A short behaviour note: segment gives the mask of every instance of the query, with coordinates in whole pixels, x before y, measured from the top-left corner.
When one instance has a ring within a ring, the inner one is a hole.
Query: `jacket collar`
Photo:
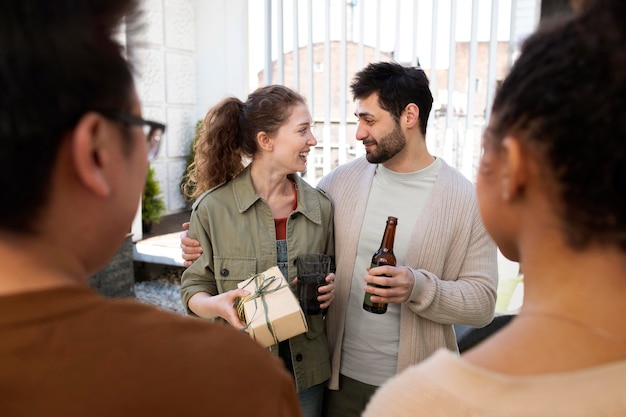
[[[295,183],[297,192],[298,204],[295,213],[300,213],[316,224],[322,224],[322,212],[319,198],[323,198],[320,192],[312,187],[302,179],[299,175],[292,174],[288,177]],[[240,213],[243,213],[262,199],[255,191],[252,182],[250,165],[248,165],[239,175],[232,180],[232,187],[237,208]]]

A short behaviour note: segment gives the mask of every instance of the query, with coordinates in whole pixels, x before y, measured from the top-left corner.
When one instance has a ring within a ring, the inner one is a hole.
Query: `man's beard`
[[[406,144],[406,138],[401,130],[400,126],[396,123],[394,130],[389,134],[376,141],[376,147],[374,151],[368,152],[366,154],[366,159],[371,163],[377,164],[386,162],[392,158],[405,148]],[[368,141],[367,138],[364,143]]]

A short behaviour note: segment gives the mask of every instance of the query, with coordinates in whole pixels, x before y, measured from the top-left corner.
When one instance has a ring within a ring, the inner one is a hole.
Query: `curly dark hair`
[[[282,85],[270,85],[256,89],[245,102],[235,97],[226,98],[209,110],[200,129],[198,139],[194,147],[195,156],[187,175],[187,186],[182,189],[188,198],[195,199],[204,192],[237,176],[245,168],[245,158],[253,158],[259,149],[256,137],[259,132],[274,133],[288,120],[295,105],[305,102],[304,96]]]
[[[524,43],[521,54],[496,94],[488,138],[497,145],[507,134],[514,133],[538,156],[548,182],[554,189],[553,198],[561,216],[565,235],[573,248],[582,249],[593,243],[613,245],[626,252],[626,200],[622,194],[626,189],[626,44],[624,24],[626,20],[626,3],[622,0],[599,0],[590,2],[584,12],[565,21],[541,29]]]
[[[396,122],[399,122],[402,113],[408,104],[415,103],[419,109],[419,119],[421,132],[425,137],[429,115],[434,101],[429,86],[429,81],[423,70],[415,67],[406,67],[394,62],[378,62],[370,64],[356,74],[350,86],[354,99],[365,99],[374,93],[378,93],[378,100],[380,107],[390,113]]]

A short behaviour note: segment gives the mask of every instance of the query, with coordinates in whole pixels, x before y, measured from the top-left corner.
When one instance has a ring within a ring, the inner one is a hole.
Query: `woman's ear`
[[[502,182],[501,188],[502,198],[506,201],[511,201],[520,196],[526,186],[527,180],[527,160],[522,145],[515,137],[507,136],[502,142],[502,155],[503,159]]]
[[[109,164],[111,160],[109,153],[111,150],[111,138],[106,133],[106,125],[103,117],[98,114],[93,112],[88,112],[78,122],[70,135],[72,155],[71,157],[78,179],[84,186],[95,194],[101,197],[109,196],[111,192],[111,188],[106,171],[107,164]]]
[[[262,131],[257,134],[257,141],[259,145],[262,150],[271,151],[273,148],[273,142],[272,140],[266,132]]]

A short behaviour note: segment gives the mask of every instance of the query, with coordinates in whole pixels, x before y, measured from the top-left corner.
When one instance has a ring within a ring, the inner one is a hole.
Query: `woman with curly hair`
[[[191,216],[189,236],[199,240],[203,249],[202,256],[184,272],[181,281],[181,296],[188,313],[200,317],[222,320],[237,328],[245,327],[232,304],[246,293],[236,285],[253,275],[277,265],[289,282],[296,277],[295,261],[299,254],[324,253],[334,257],[333,213],[330,200],[324,193],[305,182],[297,173],[305,171],[310,150],[317,142],[311,130],[312,120],[303,97],[285,86],[272,85],[256,89],[245,102],[233,97],[225,99],[210,110],[204,120],[204,127],[195,146],[195,158],[190,170],[191,197],[196,199]],[[271,347],[272,352],[280,356],[293,375],[304,415],[320,417],[324,383],[330,377],[330,367],[323,315],[306,315],[308,331]],[[327,284],[319,289],[321,308],[326,309],[333,299],[334,273],[326,277]]]

